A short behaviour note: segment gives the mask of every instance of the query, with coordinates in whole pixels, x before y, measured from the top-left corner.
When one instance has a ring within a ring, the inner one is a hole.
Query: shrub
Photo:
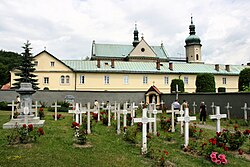
[[[73,122],[71,128],[75,129],[74,130],[73,135],[73,142],[77,144],[83,145],[86,144],[87,140],[86,132],[85,131],[83,127],[84,126],[79,126],[81,125],[76,122]]]
[[[61,105],[61,107],[58,107],[57,110],[59,112],[68,112],[69,108],[69,103],[67,102],[62,101],[64,102],[57,102],[58,105]],[[53,112],[55,112],[55,108],[51,107],[48,107],[48,111]],[[54,104],[55,103],[51,104],[54,105]]]
[[[137,127],[127,127],[129,128],[125,127],[124,126],[124,131],[123,138],[124,140],[135,144],[136,143],[137,143],[136,139],[137,131]]]
[[[4,110],[11,111],[11,107],[7,105],[9,104],[8,103],[3,101],[1,102],[0,103],[0,110]]]
[[[213,74],[203,73],[202,74],[198,74],[196,78],[196,92],[216,92],[215,83],[214,75]]]
[[[178,85],[178,91],[183,92],[184,92],[184,84],[183,80],[179,79],[173,79],[171,83],[171,91],[173,94],[176,90],[176,85]]]
[[[250,68],[247,68],[243,69],[240,73],[238,83],[239,92],[240,91],[249,91],[250,89]]]

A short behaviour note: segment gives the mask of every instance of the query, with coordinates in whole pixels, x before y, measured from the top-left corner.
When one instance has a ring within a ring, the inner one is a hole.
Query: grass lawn
[[[79,166],[113,167],[117,166],[126,167],[157,166],[158,162],[153,159],[147,158],[141,155],[140,154],[141,134],[139,133],[136,139],[139,144],[132,144],[123,140],[121,135],[116,135],[116,130],[114,126],[109,127],[105,126],[100,123],[93,123],[92,134],[88,135],[87,137],[92,147],[88,148],[77,148],[73,146],[72,135],[73,137],[73,129],[71,129],[72,115],[67,113],[62,113],[65,117],[65,119],[54,121],[50,112],[45,112],[45,120],[46,120],[44,128],[45,135],[40,137],[36,143],[28,144],[22,144],[15,146],[9,146],[6,139],[11,130],[7,129],[2,129],[3,124],[9,121],[10,112],[4,111],[0,111],[0,167],[17,167],[22,166],[33,167],[46,166],[75,167]],[[197,156],[183,152],[180,146],[184,143],[184,139],[180,134],[178,128],[176,133],[165,132],[161,131],[159,127],[160,137],[153,137],[149,142],[150,145],[160,150],[166,149],[169,153],[167,157],[168,160],[177,166],[184,166],[188,167],[201,166],[207,167],[216,166],[203,157]],[[229,164],[226,166],[249,166],[250,162],[241,156],[236,156],[231,153],[226,153]],[[203,129],[207,134],[207,140],[210,137],[214,137],[215,132]],[[166,135],[171,135],[173,140],[170,143],[162,138]],[[249,126],[242,129],[249,129]],[[213,122],[209,123],[210,124],[214,124]],[[248,147],[245,144],[244,147]]]

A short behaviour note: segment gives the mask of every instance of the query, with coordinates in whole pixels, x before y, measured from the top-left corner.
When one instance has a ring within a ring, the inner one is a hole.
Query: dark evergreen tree
[[[205,73],[200,73],[202,74],[198,74],[196,78],[196,92],[216,92],[215,83],[215,79],[213,74]]]
[[[176,92],[176,85],[178,85],[178,90],[180,93],[184,92],[184,84],[183,80],[179,79],[173,79],[171,83],[171,91],[172,93]]]
[[[32,48],[30,48],[31,42],[30,44],[28,40],[26,44],[25,42],[23,47],[24,51],[25,52],[21,53],[22,57],[21,63],[19,67],[15,68],[19,71],[18,72],[14,74],[19,77],[18,78],[14,80],[17,81],[17,82],[13,84],[15,87],[16,88],[20,88],[20,83],[25,82],[31,83],[34,90],[35,89],[40,89],[37,87],[38,83],[35,83],[39,80],[35,79],[37,77],[33,73],[35,70],[34,66],[36,65],[31,61],[33,61],[33,57],[30,51],[31,51]]]
[[[240,72],[238,84],[239,91],[250,91],[250,68],[246,68],[244,69]]]

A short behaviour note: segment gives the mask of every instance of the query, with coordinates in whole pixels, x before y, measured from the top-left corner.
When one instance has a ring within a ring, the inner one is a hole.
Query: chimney
[[[111,59],[111,68],[114,68],[115,67],[114,63],[114,59]]]
[[[229,72],[230,72],[230,65],[225,65],[225,70]]]
[[[250,62],[249,63],[248,61],[247,66],[250,66]]]
[[[171,62],[169,62],[169,69],[172,70],[173,70],[173,63]]]
[[[100,68],[100,59],[97,59],[97,68]]]
[[[159,70],[160,70],[160,60],[158,59],[156,63],[156,69]]]
[[[218,71],[219,71],[219,64],[215,64],[215,70]]]

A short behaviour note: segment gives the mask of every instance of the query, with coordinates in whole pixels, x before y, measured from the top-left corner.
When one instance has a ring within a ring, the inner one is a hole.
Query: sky
[[[194,23],[196,27],[196,35],[201,38],[203,62],[210,64],[245,64],[250,61],[250,19],[250,0],[181,0],[177,1],[167,0],[1,0],[0,7],[0,49],[14,52],[21,53],[23,44],[28,40],[30,41],[33,55],[37,54],[45,49],[60,60],[79,60],[91,56],[91,47],[94,39],[96,43],[111,44],[132,44],[133,40],[133,31],[136,23],[141,38],[142,35],[149,45],[159,46],[162,42],[170,57],[185,57],[185,40],[189,35],[190,18],[192,13]]]

